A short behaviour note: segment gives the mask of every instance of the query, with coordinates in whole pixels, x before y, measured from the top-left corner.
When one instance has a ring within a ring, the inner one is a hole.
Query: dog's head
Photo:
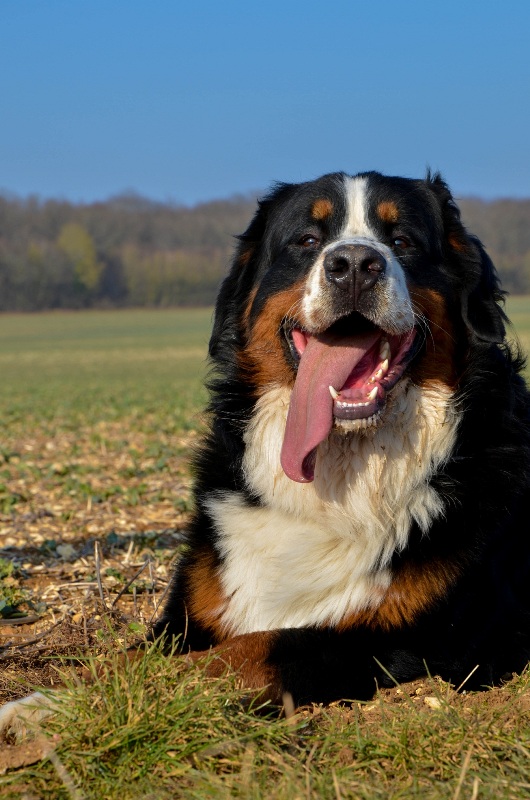
[[[504,338],[504,316],[499,304],[501,297],[495,270],[478,240],[466,232],[447,186],[438,175],[420,181],[371,173],[351,177],[338,172],[300,185],[280,185],[264,199],[240,243],[232,269],[220,292],[210,349],[213,359],[232,363],[248,381],[256,398],[277,384],[293,388],[282,452],[282,467],[294,481],[312,480],[315,449],[335,425],[350,433],[385,424],[385,411],[393,392],[412,383],[421,386],[436,382],[455,388],[471,347],[491,346]]]

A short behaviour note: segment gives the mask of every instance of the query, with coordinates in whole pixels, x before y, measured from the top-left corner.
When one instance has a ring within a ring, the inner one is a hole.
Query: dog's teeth
[[[389,362],[386,358],[380,365],[378,370],[370,377],[369,383],[372,383],[376,381],[381,379],[387,372],[389,367]]]
[[[369,402],[373,402],[376,398],[378,393],[378,387],[374,387],[374,388],[368,395],[368,400]]]
[[[339,392],[336,391],[333,386],[329,385],[331,386],[328,387],[333,400],[337,400],[339,396]]]
[[[383,340],[381,343],[380,347],[380,351],[379,353],[381,360],[385,360],[389,359],[390,355],[390,348],[389,344],[387,340]]]

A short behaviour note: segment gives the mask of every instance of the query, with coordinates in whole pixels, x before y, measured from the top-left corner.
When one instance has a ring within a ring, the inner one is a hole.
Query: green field
[[[148,624],[165,591],[180,531],[186,527],[191,503],[188,458],[202,426],[206,348],[212,320],[212,310],[126,311],[0,315],[0,623],[0,702],[27,691],[20,683],[50,684],[59,655],[64,669],[73,657],[112,652]],[[530,797],[530,677],[526,675],[491,693],[459,694],[434,678],[380,693],[373,703],[302,709],[288,720],[248,712],[232,677],[222,681],[206,680],[200,666],[191,669],[154,651],[142,662],[84,689],[73,683],[57,715],[27,750],[13,743],[0,743],[0,798],[171,798],[364,799],[475,800]],[[530,297],[510,299],[507,308],[523,347],[530,348]],[[9,624],[12,612],[39,620],[19,627]],[[101,564],[96,561],[96,541],[100,546]]]
[[[192,414],[205,401],[202,386],[205,368],[205,355],[212,319],[212,309],[202,310],[77,312],[9,315],[0,316],[0,404],[3,414],[29,413],[33,417],[75,417],[80,414],[94,420],[119,416],[136,410],[163,413],[175,411]]]
[[[530,296],[515,296],[508,299],[506,306],[506,311],[511,321],[513,327],[508,332],[510,336],[514,330],[527,354],[530,350]]]

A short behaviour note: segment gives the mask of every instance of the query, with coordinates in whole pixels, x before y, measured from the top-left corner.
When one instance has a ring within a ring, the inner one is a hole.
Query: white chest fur
[[[274,387],[261,398],[256,413],[246,433],[245,475],[249,488],[262,499],[261,507],[249,507],[236,493],[225,493],[210,499],[208,506],[219,533],[219,547],[224,560],[220,577],[228,601],[223,612],[223,623],[230,634],[336,622],[346,614],[379,604],[392,577],[388,566],[393,553],[405,547],[413,519],[426,531],[433,519],[444,512],[441,498],[428,483],[433,472],[451,455],[459,419],[447,388],[437,384],[425,389],[406,384],[394,393],[385,412],[385,424],[358,434],[333,431],[326,442],[319,446],[314,483],[296,484],[284,474],[279,461],[290,391]]]

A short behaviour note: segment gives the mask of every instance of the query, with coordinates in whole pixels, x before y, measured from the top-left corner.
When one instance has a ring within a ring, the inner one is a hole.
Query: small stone
[[[67,559],[72,558],[76,555],[76,551],[74,547],[70,544],[66,543],[67,544],[61,544],[57,546],[56,551],[58,555],[62,558]]]
[[[426,705],[432,709],[437,710],[441,708],[442,704],[440,700],[436,697],[432,696],[426,696],[422,699]]]

